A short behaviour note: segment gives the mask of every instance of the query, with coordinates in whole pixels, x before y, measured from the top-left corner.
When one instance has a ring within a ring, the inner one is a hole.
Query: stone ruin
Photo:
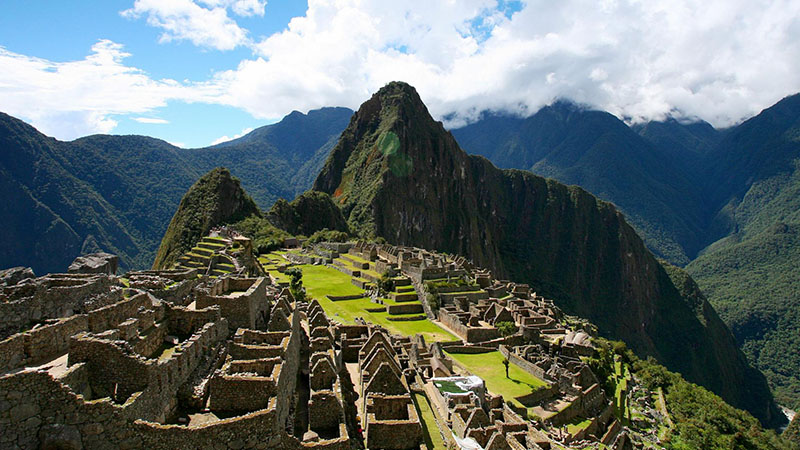
[[[403,367],[395,349],[383,331],[374,330],[359,352],[360,385],[362,427],[365,431],[365,439],[367,448],[399,450],[418,449],[422,441],[422,429],[418,415],[412,400]]]
[[[300,302],[268,276],[212,275],[218,261],[211,256],[196,267],[177,267],[171,270],[130,272],[120,278],[107,274],[53,274],[37,278],[23,270],[8,271],[0,296],[0,448],[153,448],[412,449],[426,449],[424,434],[438,428],[447,446],[478,445],[485,450],[549,448],[555,442],[598,441],[616,448],[626,435],[594,374],[580,358],[595,353],[589,333],[566,326],[559,308],[526,285],[496,279],[464,259],[413,248],[359,243],[317,245],[311,261],[325,264],[323,253],[351,256],[350,261],[368,266],[371,273],[379,269],[414,284],[414,291],[425,294],[425,282],[440,282],[441,308],[424,312],[461,340],[427,343],[422,336],[402,337],[359,319],[353,324],[333,323],[318,301]],[[509,400],[481,388],[458,394],[442,392],[436,380],[457,380],[470,374],[449,355],[498,351],[513,365],[546,382],[543,388]],[[429,401],[437,423],[424,425],[418,400]],[[566,433],[565,425],[578,416],[592,423],[574,434]],[[501,336],[497,324],[511,321],[518,331],[509,336]]]
[[[345,371],[340,348],[334,345],[334,330],[318,303],[297,303],[265,278],[198,278],[195,270],[135,272],[127,275],[131,288],[125,288],[120,279],[102,275],[51,275],[4,288],[2,306],[8,311],[34,311],[24,320],[4,321],[5,338],[0,344],[0,429],[0,448],[225,448],[348,449],[352,447],[351,430],[357,430],[352,383],[340,377]],[[163,295],[165,290],[180,284],[184,296]]]

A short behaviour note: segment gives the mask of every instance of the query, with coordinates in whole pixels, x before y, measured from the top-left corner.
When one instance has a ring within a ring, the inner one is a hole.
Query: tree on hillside
[[[290,291],[296,302],[297,301],[304,301],[306,297],[306,291],[303,285],[302,278],[303,274],[301,269],[295,267],[287,270],[285,273],[291,277],[290,284]]]

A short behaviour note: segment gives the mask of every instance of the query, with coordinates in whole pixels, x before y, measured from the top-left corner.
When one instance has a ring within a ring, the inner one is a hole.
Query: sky
[[[683,120],[706,120],[718,128],[736,124],[800,89],[800,0],[529,0],[99,0],[95,1],[7,0],[0,5],[0,110],[32,124],[43,133],[65,141],[96,133],[150,135],[182,147],[201,147],[231,139],[263,125],[275,122],[294,110],[304,112],[326,106],[344,106],[355,109],[388,81],[403,80],[415,86],[434,117],[453,128],[473,121],[485,110],[526,116],[561,98],[610,112],[630,123],[674,117]]]

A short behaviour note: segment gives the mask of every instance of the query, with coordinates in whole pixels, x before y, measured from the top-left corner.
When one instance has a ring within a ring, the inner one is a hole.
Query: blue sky
[[[13,52],[56,61],[82,60],[99,39],[107,39],[124,45],[124,50],[132,55],[125,59],[126,64],[144,70],[151,78],[201,81],[218,71],[235,69],[241,60],[253,56],[249,49],[242,47],[227,51],[198,47],[187,41],[159,43],[160,30],[149,26],[142,20],[130,20],[119,13],[132,7],[132,1],[79,1],[25,0],[7,2],[0,17],[0,45]],[[253,128],[273,122],[280,117],[257,119],[242,109],[224,105],[171,101],[169,105],[144,114],[120,114],[110,116],[119,124],[110,131],[114,134],[143,134],[192,147],[204,146],[223,136],[233,136],[248,128]],[[245,17],[237,19],[241,26],[247,27],[254,36],[267,36],[285,29],[292,17],[303,16],[308,6],[306,0],[271,0],[265,7],[263,16]],[[143,123],[133,120],[140,117],[163,119],[169,123]]]
[[[706,120],[719,127],[734,124],[800,89],[800,3],[792,0],[648,0],[513,1],[507,0],[195,0],[9,1],[0,6],[0,110],[29,122],[48,135],[67,140],[94,133],[148,134],[185,147],[205,146],[275,121],[295,109],[303,112],[328,105],[356,108],[387,81],[402,80],[415,85],[434,116],[448,118],[450,127],[466,123],[486,109],[528,115],[557,98],[569,98],[612,113],[633,122],[674,117]]]

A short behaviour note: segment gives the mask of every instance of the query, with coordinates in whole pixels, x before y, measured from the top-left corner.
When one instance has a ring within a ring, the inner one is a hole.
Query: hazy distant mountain
[[[726,132],[719,145],[705,155],[703,190],[716,206],[708,237],[713,243],[686,268],[695,277],[733,331],[746,354],[766,374],[780,402],[800,409],[800,352],[786,350],[800,348],[800,222],[800,94],[785,99],[753,118]]]
[[[275,124],[262,127],[239,139],[212,147],[200,149],[180,149],[160,140],[147,137],[96,135],[65,143],[48,137],[21,121],[0,112],[0,188],[5,200],[0,210],[4,231],[0,237],[0,267],[22,265],[31,266],[38,274],[64,270],[78,254],[102,249],[120,255],[122,269],[150,267],[161,238],[183,194],[202,174],[218,166],[228,167],[263,209],[267,209],[280,197],[291,199],[310,185],[329,150],[352,115],[352,111],[345,108],[324,108],[307,114],[295,112]]]
[[[696,188],[697,181],[691,170],[674,151],[648,141],[611,114],[583,109],[568,102],[558,102],[527,118],[490,115],[475,123],[451,132],[467,152],[484,156],[500,167],[530,170],[539,175],[552,178],[567,184],[579,185],[601,198],[617,205],[655,253],[677,264],[687,264],[704,245],[702,239],[703,199]]]

